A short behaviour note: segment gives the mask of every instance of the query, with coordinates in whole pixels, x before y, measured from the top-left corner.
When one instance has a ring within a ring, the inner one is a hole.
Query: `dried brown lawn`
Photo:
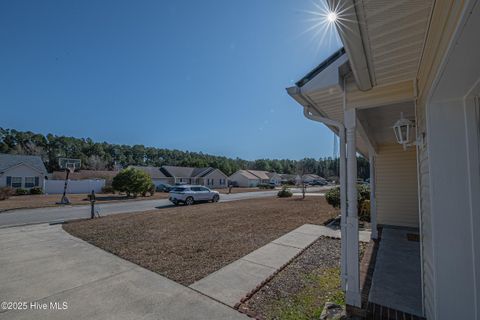
[[[123,214],[76,222],[63,225],[66,231],[103,249],[183,284],[188,285],[198,280],[292,230],[306,223],[321,224],[328,219],[337,215],[337,211],[328,205],[323,197],[313,197],[302,200],[298,198],[273,198],[268,198],[167,208],[136,214]]]
[[[54,194],[52,195],[31,195],[13,196],[8,199],[0,201],[0,212],[17,209],[25,209],[60,206],[55,203],[61,200],[61,194]],[[130,201],[147,200],[164,199],[168,198],[168,193],[161,193],[157,192],[152,196],[132,198],[128,198],[124,195],[115,194],[97,194],[97,203],[106,203],[122,201]],[[71,203],[71,205],[85,205],[89,204],[86,194],[68,194],[67,196]]]

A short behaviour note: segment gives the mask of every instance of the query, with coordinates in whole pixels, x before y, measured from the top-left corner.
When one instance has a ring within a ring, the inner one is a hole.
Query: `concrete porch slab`
[[[410,230],[396,229],[384,227],[378,249],[369,297],[369,301],[386,307],[419,316],[422,316],[422,299],[421,276],[420,253],[420,242],[408,241],[407,234],[413,232]]]

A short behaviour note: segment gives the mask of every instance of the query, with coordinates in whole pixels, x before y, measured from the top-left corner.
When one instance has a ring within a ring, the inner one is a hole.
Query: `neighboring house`
[[[184,167],[174,166],[162,166],[160,170],[167,178],[171,179],[172,183],[178,183],[189,184],[202,185],[206,186],[210,188],[223,188],[227,187],[228,183],[228,177],[221,170],[214,168],[210,167],[202,168]]]
[[[24,188],[29,189],[33,187],[39,187],[43,188],[44,179],[47,174],[47,171],[40,156],[17,155],[5,154],[0,154],[0,187]]]
[[[240,170],[231,175],[229,179],[236,185],[240,187],[255,187],[259,184],[271,184],[280,185],[282,179],[281,175],[277,174],[277,173],[259,170]]]
[[[301,105],[306,118],[324,123],[340,137],[341,170],[340,179],[342,201],[347,201],[342,208],[342,254],[341,265],[342,285],[346,292],[347,311],[352,314],[372,316],[372,309],[366,310],[367,306],[395,314],[387,308],[431,319],[480,319],[480,58],[480,0],[455,1],[411,0],[386,1],[372,0],[327,2],[340,14],[336,27],[345,47],[335,53],[287,91]],[[359,265],[356,152],[368,157],[370,164],[372,238],[377,240],[378,254],[370,263]],[[373,280],[359,275],[369,271],[365,266],[373,269]]]
[[[260,178],[257,176],[251,173],[247,170],[239,170],[233,174],[229,177],[229,181],[230,181],[232,185],[240,187],[257,187],[261,182]]]
[[[150,176],[152,180],[156,187],[157,186],[167,184],[172,184],[174,183],[174,179],[165,175],[161,170],[160,168],[151,166],[128,166],[142,171],[146,173]]]
[[[315,174],[305,174],[302,177],[302,181],[305,183],[324,182],[326,182],[327,181],[323,178]]]
[[[302,179],[300,175],[292,174],[280,174],[281,180],[281,184],[292,184],[297,185],[301,183]]]

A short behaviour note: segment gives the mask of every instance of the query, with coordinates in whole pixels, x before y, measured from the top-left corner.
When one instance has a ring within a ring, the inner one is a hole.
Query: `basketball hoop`
[[[56,204],[70,204],[69,200],[66,196],[66,194],[68,183],[70,173],[72,173],[76,170],[79,170],[81,165],[81,160],[79,159],[65,158],[59,158],[59,166],[60,168],[65,170],[66,174],[64,188],[63,194],[61,200]]]

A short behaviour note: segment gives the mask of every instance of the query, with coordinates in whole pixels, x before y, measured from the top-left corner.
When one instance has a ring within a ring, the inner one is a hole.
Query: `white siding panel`
[[[378,223],[383,224],[414,227],[419,227],[418,206],[416,156],[415,148],[410,148],[406,151],[398,144],[380,145],[377,157],[376,166],[377,185],[376,186]]]

